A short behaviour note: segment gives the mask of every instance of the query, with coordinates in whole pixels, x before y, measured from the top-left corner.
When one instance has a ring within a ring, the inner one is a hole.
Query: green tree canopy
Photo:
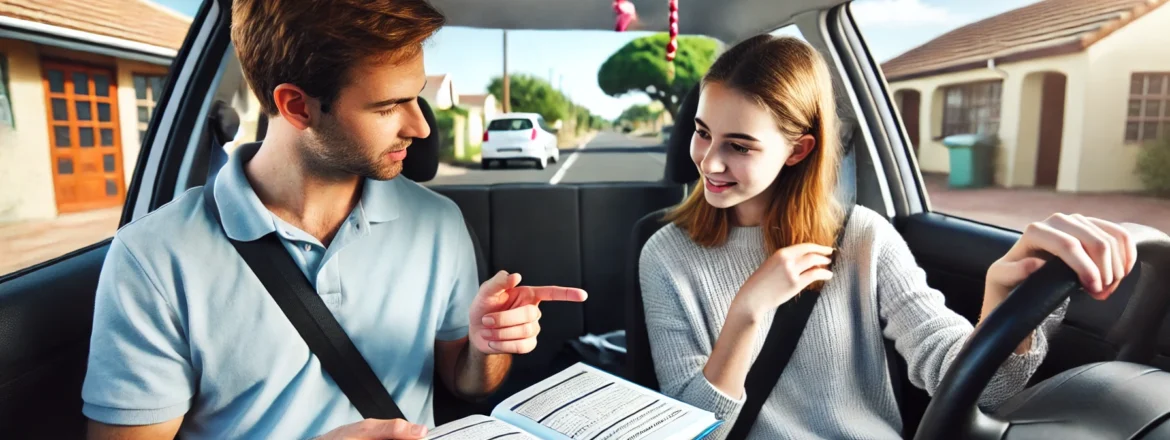
[[[665,50],[670,38],[665,32],[632,40],[612,55],[601,66],[598,73],[598,83],[603,92],[615,98],[632,92],[646,93],[650,98],[661,102],[672,117],[676,114],[682,99],[691,88],[700,81],[715,60],[718,42],[710,38],[694,36],[679,36],[678,41],[679,48],[674,61],[675,76],[672,80],[668,74],[668,63],[665,58]]]
[[[523,74],[512,74],[510,78],[510,103],[512,112],[526,112],[539,113],[549,122],[565,119],[569,104],[568,99],[545,80],[535,76]],[[501,103],[503,99],[503,81],[501,77],[491,79],[488,90]]]
[[[623,122],[634,123],[648,122],[653,120],[659,116],[662,110],[656,110],[647,105],[640,104],[636,104],[625,109],[617,119],[618,124]]]

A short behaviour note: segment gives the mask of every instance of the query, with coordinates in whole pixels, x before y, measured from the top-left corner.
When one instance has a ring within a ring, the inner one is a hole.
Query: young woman
[[[720,56],[702,82],[690,156],[700,171],[702,186],[668,216],[670,222],[650,239],[642,251],[640,279],[654,363],[663,393],[716,413],[725,423],[714,438],[726,437],[749,393],[770,393],[749,438],[900,438],[901,421],[887,368],[882,338],[891,338],[907,363],[910,382],[932,394],[973,327],[944,304],[944,297],[930,286],[898,232],[879,214],[862,207],[853,208],[839,248],[831,249],[846,217],[834,194],[840,151],[829,68],[815,50],[799,40],[764,35],[743,42]],[[1136,262],[1136,248],[1124,230],[1115,224],[1083,216],[1056,214],[1044,221],[1027,226],[1020,240],[987,271],[983,311],[984,317],[1051,255],[1063,260],[1077,272],[1086,291],[1098,299],[1109,296]],[[744,389],[745,379],[771,324],[776,309],[807,287],[822,292],[793,355],[774,390]],[[1007,359],[981,398],[981,405],[992,408],[1023,388],[1047,352],[1045,332],[1063,317],[1063,305]],[[830,255],[837,259],[829,272]]]

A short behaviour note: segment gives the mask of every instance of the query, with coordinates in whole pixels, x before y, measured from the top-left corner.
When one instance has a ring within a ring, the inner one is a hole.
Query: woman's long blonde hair
[[[814,150],[798,164],[784,167],[772,187],[772,197],[762,223],[766,248],[769,254],[793,244],[810,243],[833,246],[841,225],[843,211],[835,196],[841,152],[832,84],[827,65],[818,52],[807,44],[795,38],[759,35],[732,47],[718,58],[702,80],[701,87],[714,83],[737,90],[771,112],[781,132],[792,142],[806,133],[816,138]],[[701,183],[685,201],[668,214],[666,219],[686,231],[694,242],[707,247],[718,246],[726,242],[730,227],[730,210],[712,207],[706,200]],[[818,290],[823,283],[816,283],[809,288]]]

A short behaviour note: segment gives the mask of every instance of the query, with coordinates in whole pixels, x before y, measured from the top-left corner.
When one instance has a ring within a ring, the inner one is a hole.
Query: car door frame
[[[0,276],[0,316],[7,323],[0,332],[0,377],[11,378],[0,384],[6,400],[0,403],[0,422],[8,435],[35,437],[68,438],[84,436],[85,420],[81,413],[81,390],[92,327],[94,298],[103,263],[112,241],[111,237],[50,260]],[[118,228],[171,201],[184,170],[191,169],[191,157],[199,152],[186,147],[198,140],[224,59],[224,49],[231,38],[223,27],[230,27],[230,7],[228,0],[205,0],[192,20],[192,25],[173,61],[158,106],[146,132],[126,196]],[[74,407],[76,412],[65,414],[52,411]]]
[[[182,159],[192,153],[188,148],[167,148],[170,144],[193,144],[204,124],[211,101],[210,94],[219,78],[218,72],[223,57],[208,57],[209,47],[224,47],[231,42],[229,36],[221,34],[215,39],[217,27],[230,26],[230,6],[223,6],[231,0],[205,0],[192,20],[192,27],[172,62],[168,77],[157,103],[156,110],[145,133],[123,206],[119,228],[171,201],[175,195],[176,183],[184,164]],[[0,274],[0,292],[4,292],[4,285],[11,281],[42,270],[51,270],[53,266],[71,258],[110,244],[111,237],[50,260],[6,274]]]
[[[883,195],[890,209],[887,214],[908,244],[919,263],[928,274],[928,280],[934,275],[950,274],[963,277],[973,285],[961,292],[943,291],[949,300],[960,299],[965,302],[954,307],[971,320],[971,306],[977,312],[981,305],[984,278],[987,268],[1005,253],[1021,237],[1019,231],[933,211],[912,144],[880,66],[872,56],[847,3],[830,10],[827,19],[829,33],[839,53],[845,53],[843,64],[862,113],[858,122],[867,132],[866,141],[872,145],[877,172],[884,184]],[[938,246],[940,237],[945,237],[949,246]],[[958,283],[947,282],[947,286],[954,288]],[[952,252],[962,248],[965,252]]]
[[[946,297],[947,305],[974,324],[979,318],[986,270],[1018,240],[1020,232],[996,226],[932,211],[930,202],[912,144],[879,64],[873,57],[852,14],[851,3],[845,3],[828,9],[798,15],[794,20],[803,34],[816,36],[809,42],[831,57],[829,67],[837,69],[834,87],[844,87],[854,114],[860,140],[855,143],[857,159],[857,202],[888,218],[901,234],[918,264],[926,274],[928,283]],[[930,399],[924,391],[914,386],[904,376],[895,381],[902,417],[904,435],[912,436]],[[908,366],[898,353],[891,353],[899,370],[904,372]]]

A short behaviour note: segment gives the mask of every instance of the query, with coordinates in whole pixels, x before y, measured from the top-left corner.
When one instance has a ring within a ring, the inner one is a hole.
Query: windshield
[[[533,128],[531,121],[527,119],[499,119],[491,122],[488,127],[489,131],[504,131],[527,130]]]

